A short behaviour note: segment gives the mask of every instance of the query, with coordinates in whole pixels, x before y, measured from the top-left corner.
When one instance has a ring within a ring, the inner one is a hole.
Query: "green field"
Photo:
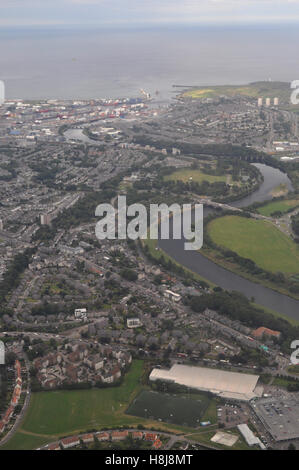
[[[104,389],[96,389],[72,391],[57,391],[33,393],[30,405],[21,427],[15,435],[3,449],[28,449],[37,447],[43,443],[53,440],[59,436],[65,436],[89,429],[137,424],[145,420],[139,420],[134,417],[125,414],[126,408],[135,395],[141,388],[140,380],[143,373],[143,361],[133,361],[132,365],[121,386]]]
[[[0,448],[2,450],[24,450],[35,449],[47,443],[56,441],[63,437],[92,430],[109,429],[124,426],[136,427],[139,423],[148,428],[183,433],[193,433],[190,427],[174,424],[178,422],[185,423],[192,418],[192,413],[204,420],[209,420],[213,423],[217,423],[216,404],[215,399],[210,399],[201,394],[190,395],[193,398],[179,398],[183,401],[175,412],[179,418],[165,424],[158,419],[154,420],[155,414],[146,417],[129,415],[127,409],[137,395],[144,396],[140,393],[153,393],[145,390],[140,380],[144,373],[144,362],[139,360],[134,360],[130,370],[126,375],[124,381],[121,386],[104,389],[96,389],[72,391],[63,391],[41,392],[32,394],[30,406],[21,425],[18,430],[8,443]],[[165,406],[169,400],[169,396],[158,393],[160,404],[162,399]],[[188,420],[183,416],[186,408]],[[160,407],[159,413],[164,412]]]
[[[257,212],[267,217],[270,217],[273,213],[278,212],[284,213],[289,211],[292,208],[294,208],[299,205],[299,200],[291,199],[293,200],[284,200],[271,202],[266,204],[262,206],[257,209]]]
[[[183,97],[196,99],[215,98],[223,95],[231,97],[239,95],[252,98],[259,98],[257,97],[270,98],[279,97],[281,102],[288,105],[290,108],[289,102],[289,84],[285,82],[269,82],[257,82],[244,85],[209,86],[203,87],[195,87],[183,93]],[[292,105],[291,109],[295,109],[297,107]]]
[[[165,424],[159,421],[147,418],[133,416],[126,413],[128,406],[141,391],[144,386],[141,382],[144,371],[144,362],[135,359],[121,386],[102,389],[96,389],[72,391],[57,391],[33,393],[29,408],[22,423],[18,430],[8,443],[0,448],[2,450],[20,450],[35,449],[47,443],[55,441],[63,437],[92,430],[109,429],[123,426],[134,427],[140,424],[151,429],[159,428],[166,431],[179,432],[190,432],[190,428],[170,423]],[[209,400],[205,405],[204,419],[216,422],[216,408],[214,400]]]
[[[200,421],[205,420],[216,421],[216,405],[215,401],[202,394],[193,394],[188,397],[184,395],[177,395],[148,391],[142,391],[129,407],[126,413],[136,416],[158,420],[169,423],[192,427],[199,427]]]
[[[294,383],[294,381],[290,380],[289,380],[286,378],[279,377],[275,377],[272,383],[272,385],[284,388],[286,388]],[[294,380],[296,380],[295,378]]]
[[[123,386],[104,389],[97,389],[73,391],[42,392],[34,394],[32,404],[29,410],[22,428],[27,431],[42,434],[68,434],[89,428],[101,426],[112,426],[123,424],[123,414],[137,385],[137,378],[139,378],[142,368],[142,362],[135,362],[126,377]],[[131,421],[128,416],[127,424]]]
[[[257,265],[266,270],[273,272],[282,272],[287,274],[298,273],[299,259],[299,247],[290,239],[269,222],[265,221],[245,218],[237,216],[224,216],[211,221],[208,227],[208,231],[212,240],[219,246],[226,248],[235,252],[241,256],[253,260]]]
[[[292,374],[299,375],[299,365],[293,365],[289,367],[287,368],[289,369],[287,369],[290,374]]]
[[[217,86],[213,87],[200,88],[188,91],[184,93],[183,97],[200,98],[214,98],[221,95],[231,96],[231,97],[239,95],[251,97],[259,97],[258,89],[248,86]]]
[[[192,178],[192,181],[200,183],[204,181],[208,181],[209,183],[220,182],[226,182],[228,178],[230,181],[230,175],[212,175],[206,174],[199,170],[194,170],[185,168],[175,171],[169,175],[165,176],[164,181],[182,181],[185,183],[191,181],[190,178]]]
[[[257,450],[257,446],[249,447],[240,433],[236,427],[232,429],[227,429],[223,430],[224,432],[238,436],[238,440],[232,447],[228,447],[217,443],[211,443],[211,439],[215,434],[217,430],[211,431],[203,430],[199,433],[188,436],[189,438],[200,443],[209,445],[213,445],[213,447],[217,449],[236,450]]]

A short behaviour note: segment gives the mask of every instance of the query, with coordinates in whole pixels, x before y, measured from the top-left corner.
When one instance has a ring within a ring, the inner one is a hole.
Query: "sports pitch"
[[[276,201],[268,203],[263,206],[259,207],[257,210],[257,212],[265,216],[272,216],[272,214],[279,212],[283,213],[287,212],[291,209],[295,209],[299,204],[299,200],[288,200]]]
[[[127,411],[128,414],[140,417],[152,419],[174,424],[191,427],[198,427],[205,416],[209,417],[205,414],[213,401],[204,395],[196,395],[191,398],[181,395],[176,395],[151,391],[142,391],[135,399],[130,406]]]
[[[202,183],[203,181],[207,181],[210,183],[221,182],[225,182],[228,178],[230,181],[230,175],[213,175],[205,173],[200,170],[195,170],[188,168],[177,170],[170,174],[164,177],[164,181],[181,181],[185,183],[189,182],[193,182]]]
[[[297,245],[289,238],[271,223],[267,221],[250,219],[238,216],[224,216],[216,219],[209,223],[208,230],[212,240],[218,245],[235,252],[245,258],[249,258],[262,268],[272,272],[282,272],[288,274],[293,274],[298,273],[299,259],[299,250]]]

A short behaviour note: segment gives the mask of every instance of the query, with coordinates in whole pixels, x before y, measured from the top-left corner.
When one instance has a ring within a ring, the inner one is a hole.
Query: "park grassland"
[[[283,214],[289,211],[291,210],[289,209],[294,209],[299,206],[299,200],[293,199],[289,200],[285,200],[277,201],[270,202],[258,208],[257,211],[258,213],[267,217],[270,217],[272,213],[280,212]]]
[[[22,427],[25,431],[33,432],[41,434],[69,434],[90,428],[101,426],[115,426],[123,424],[131,424],[131,419],[124,414],[128,404],[131,399],[133,394],[139,387],[139,380],[141,376],[143,365],[142,361],[134,361],[130,370],[121,386],[102,389],[97,389],[70,391],[59,391],[35,393],[33,396],[33,401],[25,421]],[[125,423],[124,418],[128,420]]]
[[[35,449],[45,444],[73,434],[83,433],[89,430],[100,430],[104,428],[109,429],[123,426],[134,427],[140,424],[150,429],[159,429],[182,434],[196,432],[196,430],[189,427],[170,424],[150,419],[146,419],[126,414],[129,405],[142,390],[148,388],[141,383],[144,372],[144,363],[140,360],[134,360],[129,371],[125,376],[123,383],[119,386],[102,389],[79,390],[73,391],[54,391],[33,393],[29,408],[19,429],[6,445],[2,446],[0,450],[20,450]],[[216,401],[211,399],[205,413],[204,418],[216,422]]]
[[[199,99],[216,98],[224,95],[229,97],[242,96],[250,98],[267,97],[271,98],[278,97],[283,102],[288,104],[288,108],[292,109],[296,109],[296,106],[290,106],[289,103],[290,89],[288,83],[267,81],[269,82],[256,82],[245,85],[234,85],[212,86],[195,87],[186,91],[181,95],[185,98]]]
[[[201,421],[210,421],[210,423],[216,424],[217,420],[216,399],[207,396],[207,394],[199,393],[185,394],[187,393],[167,393],[149,390],[143,390],[131,403],[127,411],[128,414],[144,418],[150,415],[153,419],[169,423],[186,426],[192,428],[197,428]]]
[[[18,431],[3,449],[29,449],[37,447],[42,444],[54,440],[59,437],[66,436],[92,429],[100,429],[104,427],[112,427],[126,425],[136,425],[144,421],[125,414],[126,408],[135,395],[142,388],[141,379],[143,372],[143,361],[136,360],[132,362],[130,370],[126,375],[121,386],[102,389],[96,389],[69,391],[54,391],[33,393],[28,411]]]
[[[251,86],[216,86],[212,87],[200,88],[188,91],[183,94],[184,97],[189,98],[195,99],[214,98],[221,95],[224,95],[232,97],[239,95],[250,97],[254,98],[259,96],[258,88]]]
[[[232,450],[257,450],[257,446],[249,447],[240,433],[237,428],[229,429],[221,429],[223,432],[238,436],[238,440],[232,447],[228,447],[221,444],[211,442],[211,439],[217,431],[215,428],[213,431],[203,428],[200,432],[189,435],[188,438],[202,444],[207,444],[205,445],[213,446],[213,448],[221,450],[221,449]]]
[[[270,222],[262,220],[257,220],[236,216],[225,216],[212,220],[208,226],[208,232],[213,242],[220,246],[233,251],[242,257],[251,259],[260,267],[271,272],[282,272],[288,275],[298,273],[299,259],[299,250],[297,245]]]
[[[185,183],[190,181],[190,177],[194,183],[195,182],[201,183],[204,181],[208,181],[209,183],[220,182],[226,182],[228,175],[213,175],[207,174],[201,171],[196,169],[185,168],[183,169],[177,170],[170,174],[165,176],[164,179],[166,181],[181,181]]]

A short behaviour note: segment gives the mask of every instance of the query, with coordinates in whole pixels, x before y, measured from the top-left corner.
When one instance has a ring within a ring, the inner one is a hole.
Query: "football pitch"
[[[207,413],[208,409],[213,405],[213,401],[206,396],[201,394],[191,395],[190,398],[184,395],[178,395],[148,391],[142,391],[134,400],[128,408],[127,413],[131,415],[178,425],[192,427],[198,427],[201,421],[212,419],[212,413]]]
[[[220,246],[233,251],[243,258],[248,258],[254,261],[260,267],[271,272],[282,272],[288,274],[298,274],[299,256],[298,245],[291,239],[283,233],[274,225],[267,221],[250,219],[238,216],[224,216],[211,221],[208,225],[208,232],[213,242]]]

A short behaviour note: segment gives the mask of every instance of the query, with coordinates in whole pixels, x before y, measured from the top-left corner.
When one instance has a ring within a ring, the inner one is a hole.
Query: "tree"
[[[136,272],[131,269],[125,268],[127,269],[123,269],[120,274],[125,279],[132,282],[137,280],[138,278],[138,276]]]

